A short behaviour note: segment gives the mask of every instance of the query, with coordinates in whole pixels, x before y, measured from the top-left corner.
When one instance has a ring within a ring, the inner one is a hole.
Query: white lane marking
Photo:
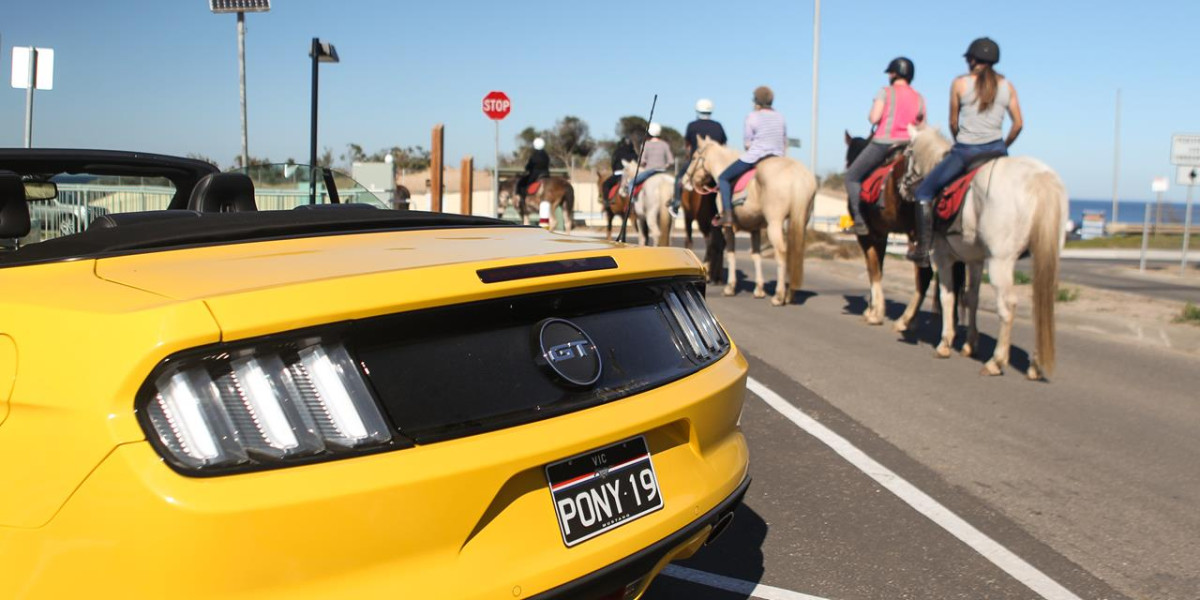
[[[670,577],[703,585],[710,587],[765,600],[827,600],[822,598],[771,586],[714,574],[679,566],[671,564],[665,567],[661,574]]]
[[[959,517],[914,486],[871,458],[848,441],[807,415],[773,391],[753,378],[747,378],[748,389],[793,423],[828,446],[845,459],[922,514],[973,549],[1001,569],[1047,600],[1081,600],[1079,597]]]

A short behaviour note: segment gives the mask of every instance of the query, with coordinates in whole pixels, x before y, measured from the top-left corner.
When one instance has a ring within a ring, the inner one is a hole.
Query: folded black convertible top
[[[517,225],[499,219],[417,211],[371,210],[354,210],[347,204],[345,211],[334,205],[325,210],[307,210],[207,213],[191,218],[156,220],[113,227],[93,227],[81,233],[25,246],[19,250],[0,254],[0,267],[5,267],[60,260],[101,257],[180,248],[329,235],[396,230],[490,227],[513,227]]]

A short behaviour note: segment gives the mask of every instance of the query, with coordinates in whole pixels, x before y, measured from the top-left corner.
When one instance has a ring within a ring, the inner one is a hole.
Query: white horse
[[[961,233],[944,233],[935,230],[932,257],[935,271],[949,273],[954,261],[963,261],[968,269],[966,297],[968,330],[962,353],[969,357],[978,346],[977,311],[980,284],[985,261],[996,296],[1001,327],[993,356],[985,363],[982,374],[999,375],[1008,364],[1013,320],[1017,301],[1013,278],[1015,261],[1028,249],[1033,256],[1033,313],[1036,336],[1036,349],[1027,372],[1029,378],[1035,380],[1052,374],[1055,363],[1055,336],[1054,307],[1057,291],[1060,252],[1065,241],[1064,221],[1068,213],[1068,194],[1059,176],[1042,162],[1026,157],[1002,157],[986,163],[974,177],[961,208]],[[905,181],[910,183],[924,177],[950,151],[951,143],[934,128],[909,126],[912,140],[906,152],[909,159]],[[949,358],[954,334],[953,311],[944,309],[941,341],[936,350],[938,357]],[[942,307],[953,306],[953,285],[951,277],[939,277]]]
[[[670,230],[673,220],[669,210],[669,204],[674,192],[675,178],[666,172],[659,172],[647,178],[632,199],[636,207],[638,230],[642,232],[643,244],[647,246],[670,246]],[[628,199],[635,171],[637,167],[635,162],[623,161],[623,169],[618,194]]]
[[[734,208],[734,224],[738,229],[750,232],[756,283],[754,294],[756,298],[766,297],[760,251],[761,233],[764,228],[775,251],[778,266],[776,292],[771,301],[773,306],[783,306],[791,301],[792,291],[800,289],[803,282],[803,263],[807,225],[817,190],[816,179],[801,162],[785,157],[770,157],[758,162],[754,178],[748,184],[746,202]],[[685,189],[697,189],[705,185],[710,177],[715,180],[726,168],[739,158],[739,152],[701,135],[684,179]],[[728,279],[723,292],[728,297],[736,291],[736,270],[734,239],[730,228],[724,228]],[[787,222],[787,236],[783,231]]]

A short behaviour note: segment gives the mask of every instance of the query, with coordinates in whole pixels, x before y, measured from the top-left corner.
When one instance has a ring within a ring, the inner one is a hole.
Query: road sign
[[[1200,134],[1176,134],[1172,136],[1171,161],[1172,165],[1183,165],[1200,166]]]
[[[1200,166],[1178,166],[1177,171],[1176,184],[1184,186],[1196,185],[1200,185]]]
[[[503,119],[508,115],[511,110],[511,102],[509,98],[505,93],[498,91],[491,91],[482,99],[482,107],[483,111],[490,119],[498,121]]]
[[[12,51],[12,61],[11,82],[12,88],[28,89],[30,81],[30,54],[35,48],[26,47],[14,47]],[[37,90],[53,90],[54,58],[54,50],[47,48],[36,48],[36,61],[34,84]]]

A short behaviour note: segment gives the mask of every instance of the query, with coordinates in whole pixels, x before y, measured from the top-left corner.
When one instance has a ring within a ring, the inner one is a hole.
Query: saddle
[[[530,184],[527,188],[527,195],[535,195],[539,191],[542,184],[542,178]]]
[[[733,193],[732,206],[738,206],[744,204],[748,196],[748,188],[749,184],[754,178],[756,174],[757,168],[752,168],[738,178],[733,188]]]
[[[863,181],[860,194],[861,201],[866,204],[875,204],[882,198],[884,183],[902,159],[901,155],[877,168]]]
[[[939,192],[935,202],[934,213],[940,227],[944,231],[953,232],[962,230],[958,219],[966,194],[975,176],[981,168],[991,161],[1007,155],[1004,153],[985,153],[974,158],[968,163],[966,173],[953,181]]]

